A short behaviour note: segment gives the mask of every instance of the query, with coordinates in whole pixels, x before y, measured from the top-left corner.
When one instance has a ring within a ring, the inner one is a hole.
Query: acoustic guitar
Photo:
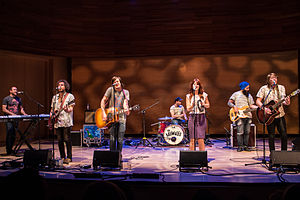
[[[119,115],[124,113],[125,111],[124,109],[120,110],[119,110],[116,108],[110,107],[112,108],[105,109],[106,117],[107,115],[107,120],[103,120],[103,110],[100,108],[96,110],[95,115],[95,121],[98,128],[108,127],[112,125],[114,122],[118,122],[119,120]],[[135,105],[131,107],[130,106],[129,110],[139,110],[140,108],[140,106],[139,105]]]
[[[300,89],[298,89],[294,91],[289,95],[281,100],[277,102],[273,101],[273,100],[271,101],[267,104],[261,109],[257,109],[257,113],[256,111],[258,121],[262,124],[264,124],[264,123],[268,125],[272,123],[275,117],[281,113],[278,110],[278,109],[281,105],[287,98],[292,97],[300,93]],[[265,108],[269,108],[271,110],[271,114],[268,114],[266,112],[264,117],[264,112]]]

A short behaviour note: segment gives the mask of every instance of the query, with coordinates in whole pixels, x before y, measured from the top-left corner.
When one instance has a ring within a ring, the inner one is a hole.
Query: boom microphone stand
[[[33,102],[37,105],[38,119],[37,117],[38,123],[38,138],[39,144],[38,142],[39,146],[39,151],[40,149],[40,137],[41,133],[40,128],[40,108],[44,108],[44,105],[43,105],[33,98],[28,94],[24,92],[23,92],[28,99]]]
[[[147,107],[139,112],[142,113],[142,117],[143,133],[143,139],[141,140],[140,141],[136,146],[136,148],[141,144],[143,144],[144,148],[146,145],[146,141],[151,147],[155,148],[151,142],[146,138],[146,134],[145,131],[146,133],[145,122],[145,116],[146,110],[150,109],[151,108],[159,103],[159,101],[156,102],[148,107]]]

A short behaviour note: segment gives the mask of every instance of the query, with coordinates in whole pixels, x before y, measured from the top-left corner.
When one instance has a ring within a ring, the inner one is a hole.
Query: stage
[[[216,199],[238,199],[246,195],[249,199],[274,199],[273,196],[278,197],[282,196],[289,187],[299,187],[300,175],[297,171],[285,170],[287,171],[270,171],[266,165],[262,163],[263,155],[263,143],[261,138],[257,139],[256,148],[249,152],[237,152],[237,148],[232,148],[226,143],[224,138],[218,139],[211,139],[212,144],[206,146],[209,170],[204,169],[200,171],[188,172],[180,172],[178,167],[180,151],[188,150],[188,146],[183,144],[176,146],[157,146],[151,147],[139,145],[136,149],[139,139],[126,138],[125,144],[132,144],[130,145],[124,145],[122,155],[122,169],[114,169],[94,170],[92,166],[93,158],[93,154],[95,150],[108,151],[108,146],[98,147],[89,147],[73,146],[73,161],[69,164],[64,164],[63,168],[49,169],[43,169],[39,171],[39,176],[42,180],[43,189],[41,193],[46,196],[45,199],[82,199],[88,192],[91,183],[109,182],[113,183],[125,193],[127,199],[166,199],[170,198],[175,199],[191,199],[205,196]],[[24,159],[22,154],[27,147],[23,145],[18,156],[5,156],[5,147],[0,148],[1,157],[0,182],[5,188],[7,184],[6,178],[11,174],[18,172],[19,168],[13,168],[8,164],[15,160],[18,164]],[[52,142],[43,140],[40,144],[36,141],[31,144],[35,149],[52,149]],[[18,181],[19,185],[24,185],[22,190],[26,191],[33,187],[38,187],[26,183],[31,180],[27,178],[21,179],[27,176],[23,174],[19,177]],[[266,140],[266,160],[269,161],[268,143]],[[59,157],[57,145],[55,141],[55,157]],[[276,139],[276,147],[280,147],[280,142]],[[288,145],[290,150],[292,145],[290,139]],[[97,195],[101,193],[101,189],[97,190]],[[39,178],[36,184],[39,185],[41,180]],[[36,199],[40,199],[39,195]]]
[[[225,139],[211,139],[212,144],[206,146],[209,169],[203,168],[204,170],[188,172],[180,172],[178,167],[180,151],[188,150],[188,146],[183,144],[175,146],[156,146],[154,141],[150,140],[155,147],[139,145],[136,149],[137,139],[126,139],[122,153],[122,169],[116,169],[94,170],[92,164],[94,151],[97,150],[109,151],[108,146],[98,147],[87,147],[73,146],[73,162],[66,164],[60,169],[40,171],[40,175],[47,178],[75,179],[74,173],[79,174],[89,173],[88,177],[93,179],[93,173],[96,179],[100,174],[103,175],[103,179],[121,179],[127,181],[136,181],[136,180],[160,182],[220,182],[243,183],[266,183],[289,182],[300,182],[300,175],[293,172],[286,171],[276,172],[279,170],[270,171],[266,165],[262,162],[263,158],[263,143],[262,139],[257,139],[256,147],[249,152],[237,152],[236,148],[226,145]],[[1,156],[0,161],[2,164],[6,161],[22,161],[22,152],[26,149],[26,145],[23,145],[17,156],[4,156],[5,152],[5,147],[1,147]],[[52,149],[52,145],[51,141],[43,141],[39,145],[37,141],[31,144],[36,149]],[[268,141],[266,141],[266,148],[265,158],[268,163],[269,160]],[[1,177],[16,169],[2,170],[0,172]],[[55,141],[55,157],[59,157],[58,147]],[[132,178],[131,174],[146,174],[146,176]],[[276,140],[276,147],[280,148],[280,141]],[[291,150],[291,140],[289,140],[289,150]]]

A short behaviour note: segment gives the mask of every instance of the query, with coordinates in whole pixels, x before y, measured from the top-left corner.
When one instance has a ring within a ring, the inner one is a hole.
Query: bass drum
[[[166,129],[165,127],[164,133],[163,135],[166,142],[171,145],[177,145],[182,142],[182,141],[184,137],[184,128],[179,125],[169,125]]]

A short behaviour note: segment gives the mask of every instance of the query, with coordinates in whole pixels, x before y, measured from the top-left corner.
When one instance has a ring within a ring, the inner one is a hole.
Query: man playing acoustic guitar
[[[124,89],[123,90],[123,85],[121,82],[121,78],[117,76],[113,76],[111,81],[112,85],[112,86],[107,89],[101,101],[102,116],[102,120],[105,121],[114,121],[111,126],[109,130],[110,134],[110,150],[116,150],[122,152],[122,148],[123,140],[126,128],[126,115],[129,115],[130,113],[128,104],[129,100],[129,91]],[[123,108],[125,112],[122,113],[117,116],[116,117],[114,113],[115,113]],[[107,101],[108,102],[108,106],[110,111],[108,115],[105,110]]]
[[[270,123],[266,123],[269,137],[269,147],[270,151],[275,150],[275,145],[274,141],[275,137],[275,128],[276,126],[278,131],[281,136],[281,150],[287,150],[287,141],[286,122],[284,117],[285,113],[282,104],[285,105],[289,105],[290,103],[290,99],[289,97],[285,98],[286,97],[285,87],[282,85],[278,85],[277,82],[278,77],[275,73],[271,73],[267,75],[267,84],[261,87],[258,92],[257,94],[257,98],[256,103],[260,108],[260,110],[264,109],[265,110],[267,119],[272,113],[268,106],[264,108],[262,107],[263,105],[268,105],[271,101],[275,101],[276,102],[286,98],[285,99],[278,109],[279,113],[271,123],[271,120],[266,119],[264,120],[269,122]],[[269,96],[267,98],[267,96],[269,92]],[[258,117],[259,119],[259,114]]]
[[[244,150],[249,152],[248,146],[248,142],[249,138],[250,128],[252,120],[252,114],[250,109],[256,109],[257,107],[254,103],[254,102],[253,98],[249,92],[250,87],[248,82],[244,81],[239,84],[241,90],[237,91],[238,92],[233,93],[228,102],[228,106],[233,108],[235,113],[238,113],[240,108],[241,109],[245,108],[245,110],[241,116],[238,116],[238,118],[235,122],[237,127],[237,139],[238,147],[237,151],[240,152]]]

